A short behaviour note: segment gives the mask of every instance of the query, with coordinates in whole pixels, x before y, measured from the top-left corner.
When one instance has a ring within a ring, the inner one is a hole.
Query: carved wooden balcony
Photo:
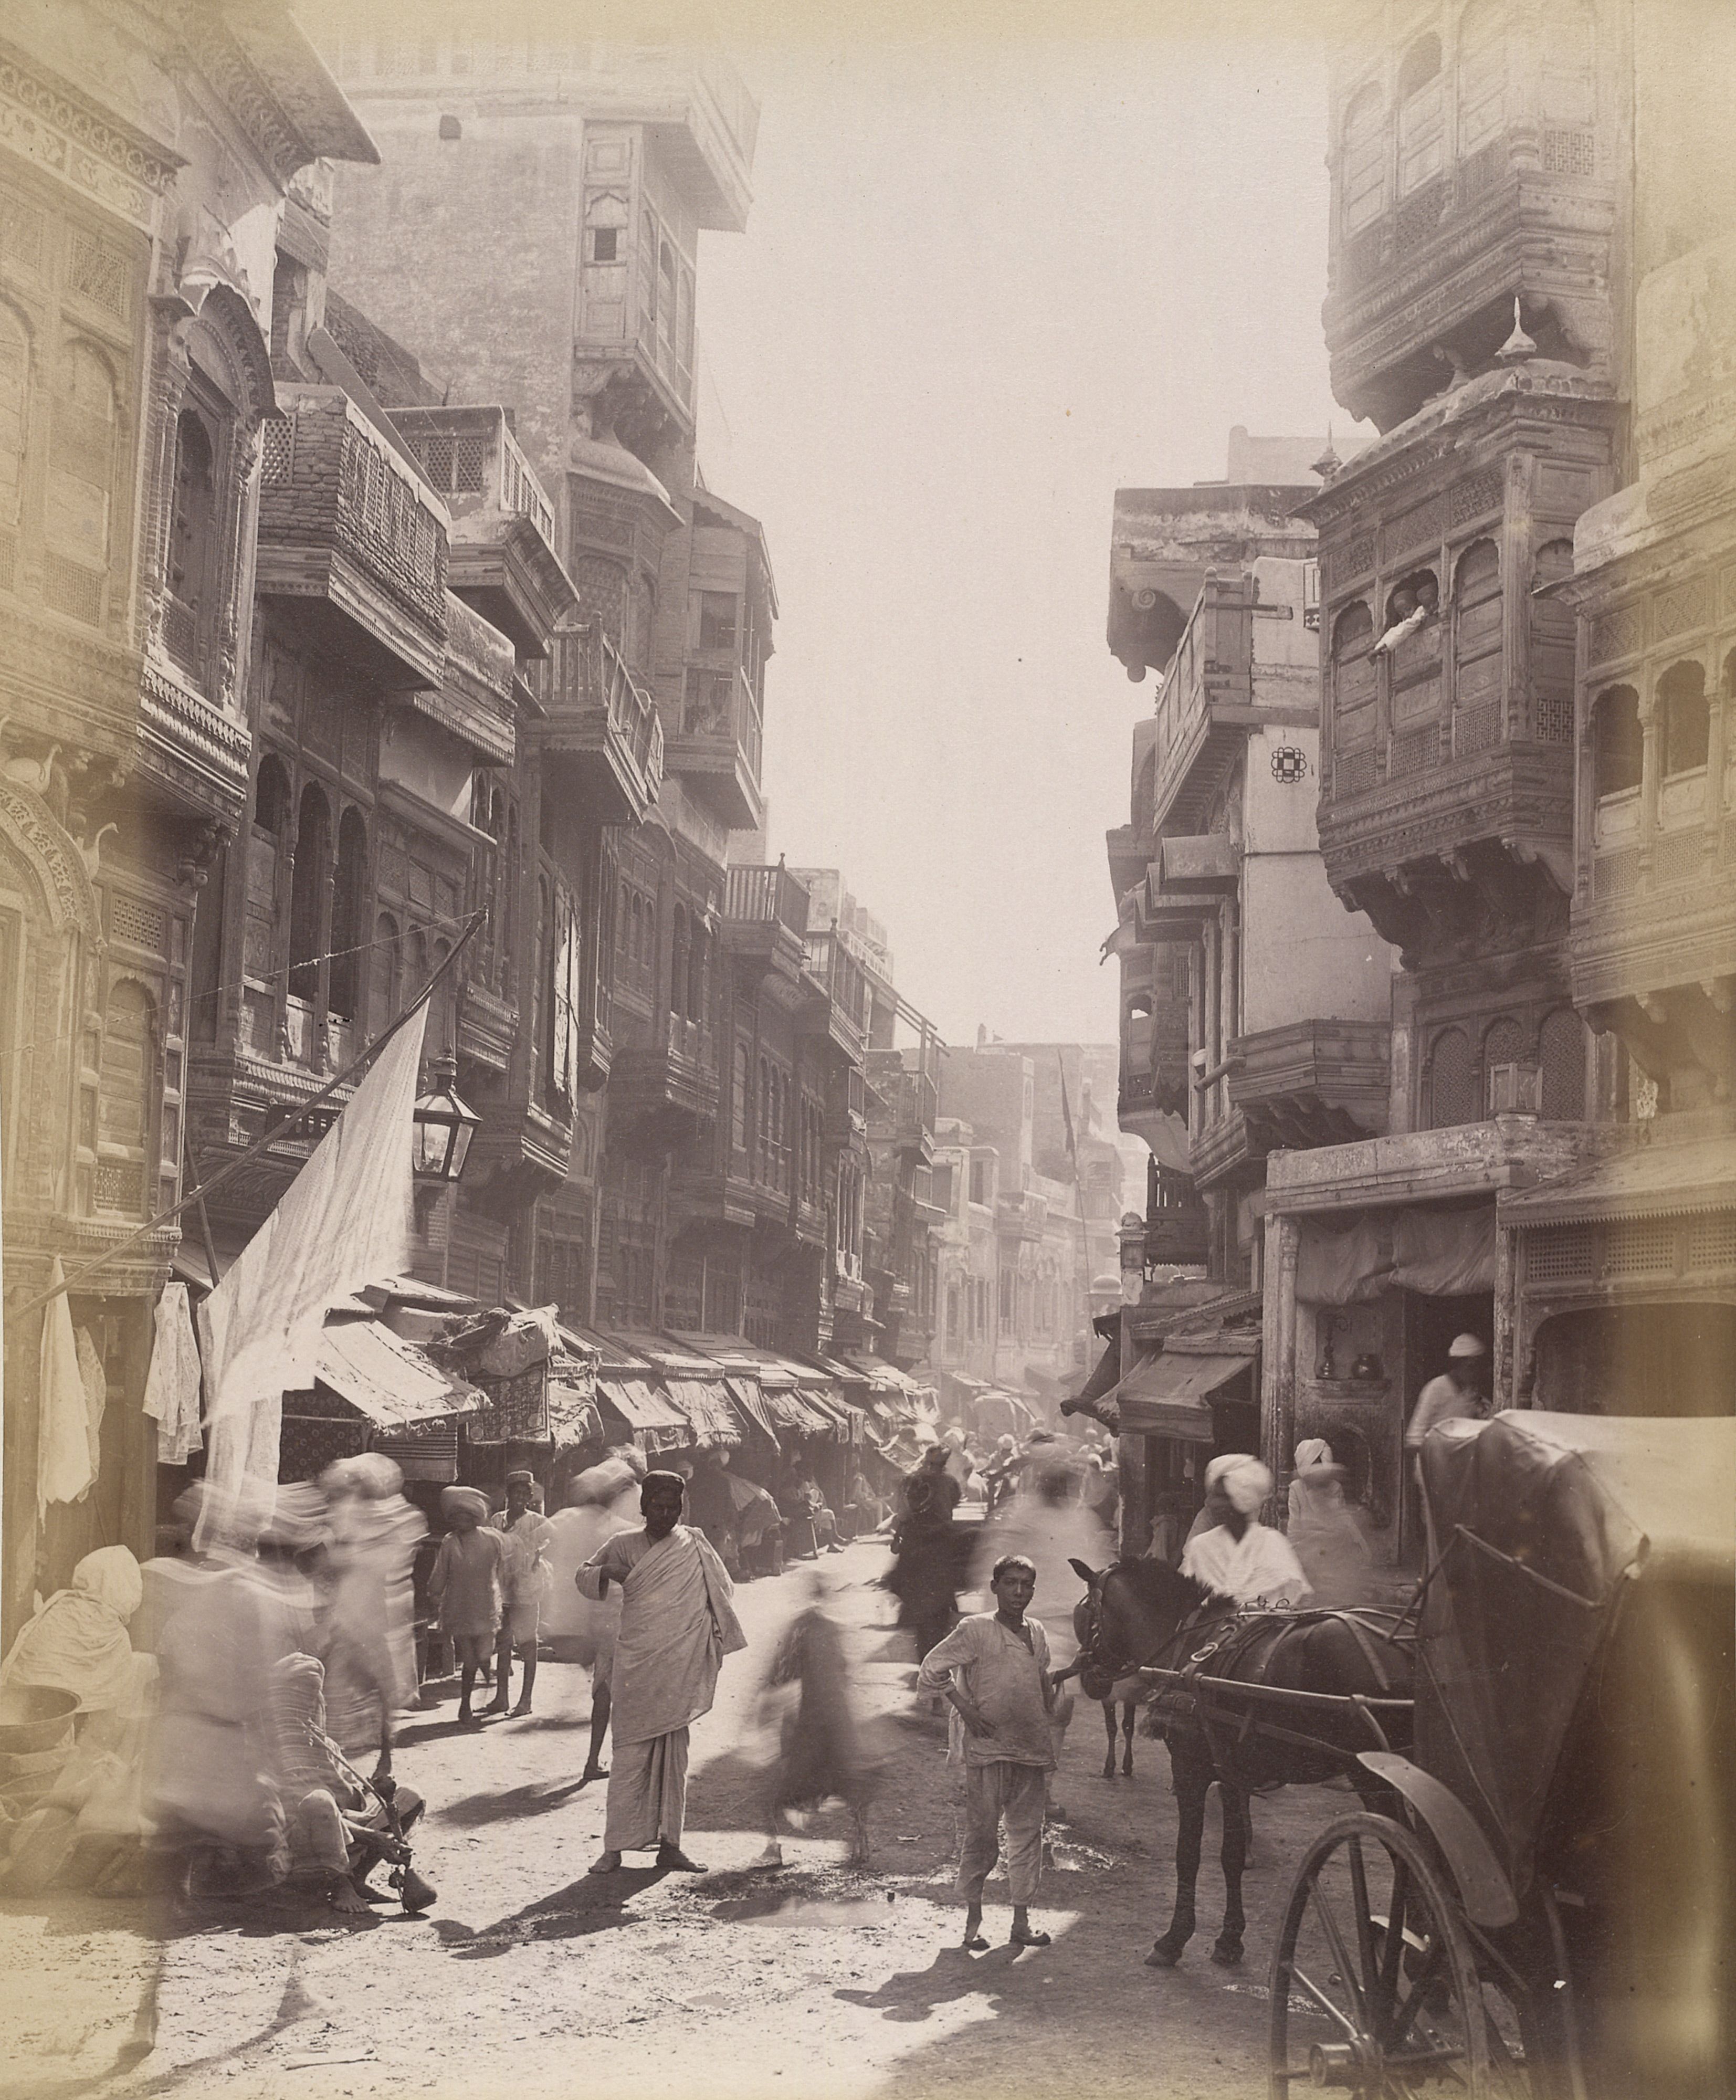
[[[926,1169],[933,1161],[934,1130],[938,1112],[938,1087],[932,1071],[908,1067],[900,1051],[879,1051],[868,1053],[869,1079],[878,1105],[870,1121],[869,1135],[875,1140],[892,1142],[905,1158]]]
[[[1229,1101],[1243,1115],[1250,1153],[1342,1143],[1385,1131],[1387,1120],[1390,1073],[1390,1026],[1385,1023],[1310,1018],[1241,1037],[1230,1044]]]
[[[863,1055],[867,1024],[867,982],[861,964],[835,930],[821,930],[806,934],[803,977],[813,993],[804,1021],[807,1032],[822,1032],[846,1062],[858,1063]]]
[[[1548,353],[1600,364],[1610,352],[1613,318],[1608,286],[1615,201],[1609,148],[1588,125],[1512,130],[1427,178],[1348,234],[1336,179],[1328,294],[1322,311],[1334,396],[1353,414],[1390,430],[1437,391],[1452,368],[1443,342],[1469,370],[1492,356],[1512,327],[1513,299],[1518,293],[1527,316],[1549,315]]]
[[[806,958],[809,898],[806,888],[781,862],[775,866],[731,867],[727,874],[722,930],[724,942],[739,964],[778,974],[793,987],[800,982]]]
[[[738,665],[708,667],[690,664],[685,673],[678,732],[670,735],[666,752],[668,770],[681,779],[689,793],[729,829],[756,829],[764,816],[760,784],[762,730],[760,710],[749,682]]]
[[[284,385],[277,389],[280,413],[262,424],[257,586],[262,596],[305,600],[309,619],[326,629],[334,647],[362,659],[370,677],[387,688],[433,687],[440,682],[446,629],[447,514],[436,496],[339,387]]]
[[[716,1038],[706,1024],[670,1012],[654,1017],[650,1040],[623,1043],[616,1054],[608,1087],[611,1114],[677,1131],[680,1127],[716,1117],[719,1105],[720,1081]]]
[[[394,412],[393,422],[450,514],[447,585],[509,638],[522,658],[546,656],[554,630],[578,606],[577,593],[558,556],[553,506],[513,436],[504,409],[496,406],[408,408]]]
[[[654,701],[597,621],[583,629],[554,638],[547,666],[535,667],[528,682],[545,714],[539,732],[540,746],[557,777],[577,785],[593,802],[606,824],[638,823],[659,795],[665,765],[663,730]]]

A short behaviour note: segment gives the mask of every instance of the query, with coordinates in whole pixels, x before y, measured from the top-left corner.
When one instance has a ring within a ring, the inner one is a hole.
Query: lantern
[[[481,1119],[456,1093],[456,1061],[448,1055],[435,1061],[434,1090],[414,1102],[412,1167],[416,1180],[430,1185],[456,1184],[462,1173],[471,1139]]]

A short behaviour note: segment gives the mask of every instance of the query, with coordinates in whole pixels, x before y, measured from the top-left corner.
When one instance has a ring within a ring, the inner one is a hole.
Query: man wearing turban
[[[690,1724],[711,1710],[721,1657],[747,1645],[732,1606],[733,1584],[717,1553],[700,1532],[681,1524],[685,1485],[677,1473],[647,1471],[641,1489],[641,1527],[615,1533],[576,1573],[580,1593],[601,1603],[612,1582],[619,1586],[623,1604],[610,1679],[613,1752],[607,1791],[604,1850],[591,1871],[604,1874],[619,1869],[623,1851],[656,1850],[660,1868],[703,1872],[682,1850]]]
[[[1274,1485],[1270,1471],[1252,1454],[1236,1454],[1214,1457],[1205,1471],[1206,1514],[1211,1527],[1192,1536],[1184,1549],[1181,1570],[1218,1593],[1243,1604],[1296,1604],[1310,1594],[1310,1586],[1292,1546],[1282,1533],[1259,1524],[1256,1515]]]
[[[457,1718],[461,1725],[481,1725],[470,1707],[476,1676],[491,1657],[503,1613],[503,1577],[506,1553],[505,1536],[487,1525],[487,1498],[473,1487],[453,1485],[442,1489],[441,1511],[449,1526],[430,1577],[430,1591],[438,1604],[440,1630],[452,1639],[460,1671],[460,1699]]]

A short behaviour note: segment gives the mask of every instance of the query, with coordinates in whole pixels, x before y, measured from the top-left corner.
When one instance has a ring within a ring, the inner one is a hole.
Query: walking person
[[[610,1718],[610,1682],[621,1612],[621,1586],[615,1583],[599,1602],[590,1599],[579,1589],[579,1573],[610,1537],[634,1528],[643,1462],[637,1451],[621,1451],[577,1476],[569,1485],[570,1505],[551,1518],[550,1564],[554,1581],[545,1620],[552,1637],[592,1673],[592,1705],[589,1749],[580,1784],[609,1777],[601,1757]]]
[[[1204,1525],[1191,1533],[1183,1551],[1180,1570],[1218,1594],[1243,1604],[1279,1607],[1298,1604],[1310,1594],[1310,1584],[1286,1536],[1258,1522],[1257,1513],[1273,1489],[1270,1469],[1249,1454],[1229,1454],[1214,1457],[1206,1467]]]
[[[1038,1578],[1031,1560],[1016,1555],[1002,1556],[992,1570],[995,1612],[967,1616],[927,1654],[918,1670],[919,1688],[944,1695],[955,1711],[948,1759],[963,1764],[965,1814],[956,1886],[967,1903],[962,1947],[983,1952],[989,1943],[980,1932],[983,1886],[1000,1851],[1000,1829],[1004,1823],[1012,1917],[1009,1943],[1017,1947],[1047,1947],[1051,1936],[1032,1929],[1028,1913],[1038,1889],[1047,1777],[1055,1762],[1050,1718],[1056,1694],[1045,1628],[1025,1616]]]
[[[956,1597],[960,1585],[962,1552],[968,1537],[953,1520],[945,1472],[921,1467],[903,1482],[906,1510],[894,1527],[892,1538],[892,1564],[880,1582],[899,1599],[898,1626],[914,1633],[918,1664],[951,1629],[957,1617]]]
[[[452,1639],[460,1673],[460,1697],[457,1720],[461,1726],[482,1725],[470,1707],[476,1678],[492,1655],[503,1613],[503,1575],[507,1548],[504,1534],[486,1524],[489,1512],[486,1497],[478,1489],[449,1485],[441,1491],[441,1511],[448,1525],[430,1579],[430,1594],[438,1606],[439,1630]]]
[[[496,1689],[485,1714],[530,1715],[536,1675],[541,1608],[552,1580],[547,1551],[553,1536],[550,1524],[535,1506],[537,1485],[530,1469],[514,1469],[506,1476],[506,1505],[491,1520],[506,1542],[502,1571],[502,1612],[496,1652]],[[522,1666],[522,1689],[517,1707],[510,1705],[511,1663],[516,1652]]]
[[[624,1851],[656,1850],[658,1867],[692,1873],[706,1871],[682,1851],[690,1725],[711,1710],[721,1657],[747,1644],[730,1602],[734,1587],[721,1561],[700,1533],[681,1524],[684,1485],[676,1473],[647,1471],[640,1492],[642,1527],[615,1533],[576,1573],[581,1593],[601,1603],[613,1584],[620,1589],[622,1608],[610,1680],[613,1753],[607,1793],[604,1851],[590,1870],[596,1874],[617,1871]]]

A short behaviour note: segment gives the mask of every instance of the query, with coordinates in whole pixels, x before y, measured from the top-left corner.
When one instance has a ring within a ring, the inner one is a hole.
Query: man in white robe
[[[1299,1603],[1310,1594],[1310,1586],[1294,1551],[1284,1535],[1258,1523],[1254,1517],[1274,1485],[1270,1471],[1253,1455],[1236,1454],[1214,1457],[1205,1471],[1206,1513],[1211,1526],[1190,1537],[1183,1552],[1180,1570],[1218,1593],[1249,1604],[1284,1605]]]
[[[746,1647],[746,1639],[730,1604],[734,1587],[720,1557],[699,1532],[681,1524],[684,1489],[679,1475],[654,1471],[646,1474],[640,1492],[643,1527],[618,1533],[606,1541],[575,1577],[582,1594],[601,1603],[612,1582],[620,1586],[622,1608],[610,1680],[613,1751],[607,1793],[604,1851],[590,1871],[601,1874],[618,1870],[623,1851],[655,1850],[659,1868],[704,1872],[682,1849],[690,1724],[711,1710],[721,1657]]]

